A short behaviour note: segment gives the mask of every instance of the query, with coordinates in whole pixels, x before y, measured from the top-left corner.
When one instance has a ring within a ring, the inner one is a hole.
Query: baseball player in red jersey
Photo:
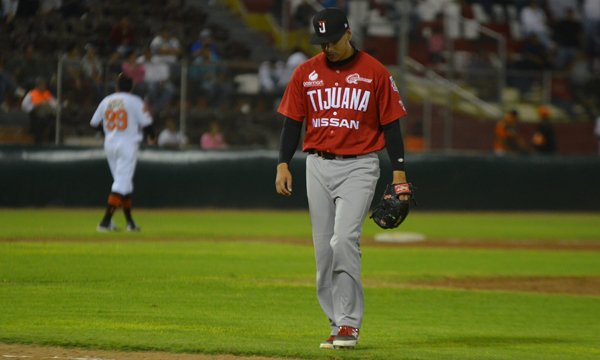
[[[276,181],[276,190],[281,195],[290,196],[292,191],[292,177],[288,167],[299,141],[303,122],[306,128],[303,151],[308,153],[306,167],[306,181],[317,269],[317,294],[319,302],[331,325],[330,337],[320,344],[321,348],[353,348],[358,343],[364,310],[364,295],[360,277],[361,267],[360,237],[363,224],[371,203],[380,172],[377,152],[385,147],[392,163],[394,184],[407,183],[404,168],[404,147],[399,122],[406,112],[393,79],[387,69],[378,61],[369,55],[354,48],[350,42],[352,35],[345,13],[337,8],[327,8],[317,13],[313,19],[315,33],[310,40],[311,45],[321,45],[322,53],[301,64],[294,72],[278,110],[285,118],[280,142]],[[408,200],[408,195],[402,195],[401,200]]]
[[[153,119],[145,107],[141,98],[130,93],[133,88],[132,79],[124,74],[120,74],[117,81],[116,93],[107,96],[99,105],[90,122],[91,126],[104,132],[105,136],[104,147],[111,172],[114,180],[108,200],[108,205],[104,217],[98,225],[97,230],[103,232],[118,230],[112,220],[112,216],[117,207],[122,206],[127,222],[126,231],[140,231],[139,227],[133,220],[131,214],[131,195],[133,191],[133,179],[137,158],[137,153],[140,141],[146,136],[150,145],[156,143],[152,123]]]

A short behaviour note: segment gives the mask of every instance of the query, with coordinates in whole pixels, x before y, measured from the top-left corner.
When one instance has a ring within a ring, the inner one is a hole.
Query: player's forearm
[[[284,163],[287,165],[291,160],[297,148],[301,135],[302,123],[286,117],[283,127],[280,139],[278,164]]]
[[[397,120],[383,126],[384,137],[386,145],[386,149],[391,162],[392,170],[395,172],[400,172],[404,173],[404,146],[400,127],[399,120]]]
[[[406,177],[406,175],[404,171],[393,171],[393,179],[392,183],[395,184],[405,183],[407,182]]]

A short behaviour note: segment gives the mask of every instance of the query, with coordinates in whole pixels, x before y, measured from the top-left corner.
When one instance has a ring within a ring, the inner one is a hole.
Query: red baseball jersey
[[[341,155],[360,155],[384,149],[385,142],[381,127],[407,114],[394,81],[388,70],[378,60],[360,50],[354,59],[340,68],[329,65],[323,52],[301,64],[295,71],[288,85],[278,110],[281,114],[294,120],[302,122],[306,119],[306,133],[303,145],[303,150],[313,149]]]

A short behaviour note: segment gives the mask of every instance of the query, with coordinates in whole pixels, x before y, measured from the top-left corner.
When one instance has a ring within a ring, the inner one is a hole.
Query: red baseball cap
[[[344,12],[337,8],[325,8],[317,13],[313,18],[313,25],[315,33],[314,33],[309,41],[310,44],[317,45],[337,42],[346,32],[349,28],[348,20]]]

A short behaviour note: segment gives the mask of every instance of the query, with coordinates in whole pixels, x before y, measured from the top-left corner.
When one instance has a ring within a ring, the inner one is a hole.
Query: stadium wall
[[[600,158],[592,156],[507,156],[456,154],[407,154],[407,177],[415,185],[419,210],[517,210],[585,211],[600,211]],[[267,208],[280,209],[307,208],[305,177],[305,154],[297,152],[291,165],[294,194],[290,197],[283,197],[276,194],[274,187],[277,150],[215,151],[190,150],[180,151],[141,149],[139,154],[133,199],[135,206],[150,208],[177,207],[206,208]],[[108,166],[102,149],[19,147],[2,147],[0,151],[0,207],[101,207],[105,205],[112,181]],[[391,177],[391,169],[386,153],[380,155],[381,176],[374,201],[376,203]]]

